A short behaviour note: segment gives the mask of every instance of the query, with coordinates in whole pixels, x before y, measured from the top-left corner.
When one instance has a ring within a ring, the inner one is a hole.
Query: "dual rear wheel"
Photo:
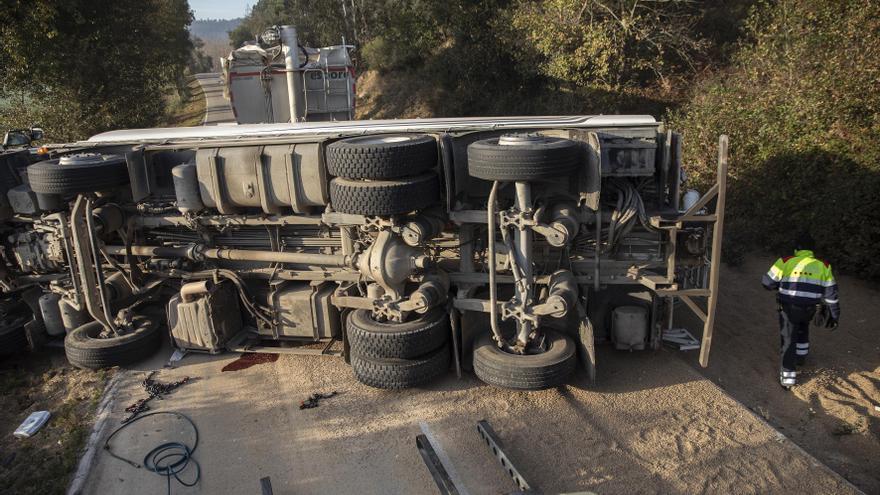
[[[355,377],[362,383],[376,388],[389,389],[400,389],[414,387],[424,384],[446,372],[449,367],[450,355],[448,314],[441,308],[435,308],[406,322],[377,322],[368,310],[356,310],[348,314],[346,325],[350,351],[351,362]]]
[[[372,216],[387,216],[404,214],[429,207],[439,201],[441,186],[435,168],[437,164],[438,152],[436,140],[428,135],[393,134],[350,138],[334,142],[327,147],[327,165],[329,173],[336,177],[329,182],[331,203],[336,212]]]
[[[405,214],[432,206],[440,200],[441,185],[436,170],[438,151],[436,140],[429,135],[391,134],[343,139],[330,144],[327,149],[328,172],[336,177],[330,181],[331,204],[336,212],[370,216],[388,216]],[[352,368],[357,380],[369,386],[384,389],[401,389],[422,385],[445,373],[449,367],[450,355],[448,314],[438,306],[421,315],[414,314],[405,322],[384,322],[375,320],[370,311],[361,309],[350,312],[346,320],[346,325]]]

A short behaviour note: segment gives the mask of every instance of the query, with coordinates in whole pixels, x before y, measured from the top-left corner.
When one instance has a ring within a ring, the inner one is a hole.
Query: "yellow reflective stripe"
[[[783,269],[784,276],[789,276],[793,273],[806,271],[818,273],[822,285],[828,286],[825,282],[834,280],[830,267],[822,261],[812,257],[795,257],[788,260]],[[819,266],[814,267],[810,266],[815,263]]]
[[[810,258],[805,258],[797,261],[796,265],[793,266],[791,270],[787,270],[788,274],[796,271],[804,271],[811,264],[817,260]]]
[[[767,273],[768,277],[777,282],[781,280],[783,276],[783,270],[778,267],[774,264]]]

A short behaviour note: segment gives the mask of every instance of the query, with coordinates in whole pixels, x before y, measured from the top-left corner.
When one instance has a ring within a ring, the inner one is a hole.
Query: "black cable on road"
[[[199,438],[199,432],[193,420],[182,413],[171,411],[159,411],[145,414],[125,423],[111,433],[105,441],[104,448],[110,456],[127,463],[136,468],[143,468],[165,477],[167,481],[167,493],[171,495],[171,480],[172,476],[180,484],[187,487],[194,487],[200,480],[201,474],[200,465],[192,456],[198,446]],[[166,442],[151,449],[145,456],[141,464],[114,453],[110,447],[110,442],[118,433],[135,423],[148,417],[157,415],[172,415],[186,420],[192,427],[194,434],[194,442],[192,448],[182,442]],[[190,482],[185,481],[180,478],[179,474],[187,468],[191,461],[196,471],[194,479]]]

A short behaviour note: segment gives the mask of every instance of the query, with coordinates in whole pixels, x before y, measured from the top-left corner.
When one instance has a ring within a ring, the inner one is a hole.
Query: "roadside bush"
[[[656,81],[664,81],[670,76],[693,69],[697,58],[706,50],[707,41],[699,37],[695,28],[702,14],[697,3],[686,0],[669,0],[662,2],[646,2],[639,0],[623,0],[611,2],[572,0],[519,1],[511,11],[512,40],[518,47],[518,58],[521,64],[551,78],[581,86],[614,89]]]
[[[741,47],[732,65],[694,87],[690,102],[670,116],[673,126],[684,131],[684,157],[694,183],[707,188],[714,174],[718,134],[730,134],[731,150],[726,255],[733,255],[746,249],[767,248],[782,254],[791,248],[790,241],[798,230],[809,227],[819,244],[819,253],[839,268],[869,277],[880,277],[880,260],[876,257],[880,243],[880,114],[880,3],[855,0],[780,0],[755,7],[746,24],[748,43]]]

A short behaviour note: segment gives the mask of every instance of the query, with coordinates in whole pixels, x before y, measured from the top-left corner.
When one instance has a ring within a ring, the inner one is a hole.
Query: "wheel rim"
[[[511,346],[506,340],[503,346],[499,347],[499,350],[504,353],[513,356],[520,356],[522,357],[527,356],[540,355],[551,351],[554,347],[554,340],[546,338],[544,334],[543,347],[533,345],[535,341],[533,340],[528,343],[524,353],[510,352]]]
[[[86,338],[94,340],[106,341],[126,337],[134,334],[143,329],[152,323],[148,320],[143,320],[139,321],[135,320],[133,327],[130,331],[125,331],[118,335],[111,333],[107,336],[101,336],[104,332],[104,327],[98,322],[93,322],[86,324],[87,328],[81,331]]]
[[[72,165],[79,166],[84,166],[100,164],[109,162],[120,161],[123,159],[120,155],[105,155],[94,153],[83,153],[81,154],[67,155],[60,158],[58,162],[60,166],[68,166]]]
[[[498,144],[502,146],[515,146],[530,145],[543,144],[549,141],[547,138],[537,134],[527,133],[525,134],[506,134],[499,137]]]
[[[355,138],[348,141],[349,142],[364,145],[389,144],[401,143],[403,142],[412,141],[416,137],[405,135],[386,135],[384,136],[380,135],[378,136],[367,136],[359,138]]]
[[[96,340],[107,340],[116,337],[103,338],[100,336],[104,329],[102,325],[96,322],[93,322],[88,324],[87,323],[88,327],[82,331],[83,335],[89,339]]]

